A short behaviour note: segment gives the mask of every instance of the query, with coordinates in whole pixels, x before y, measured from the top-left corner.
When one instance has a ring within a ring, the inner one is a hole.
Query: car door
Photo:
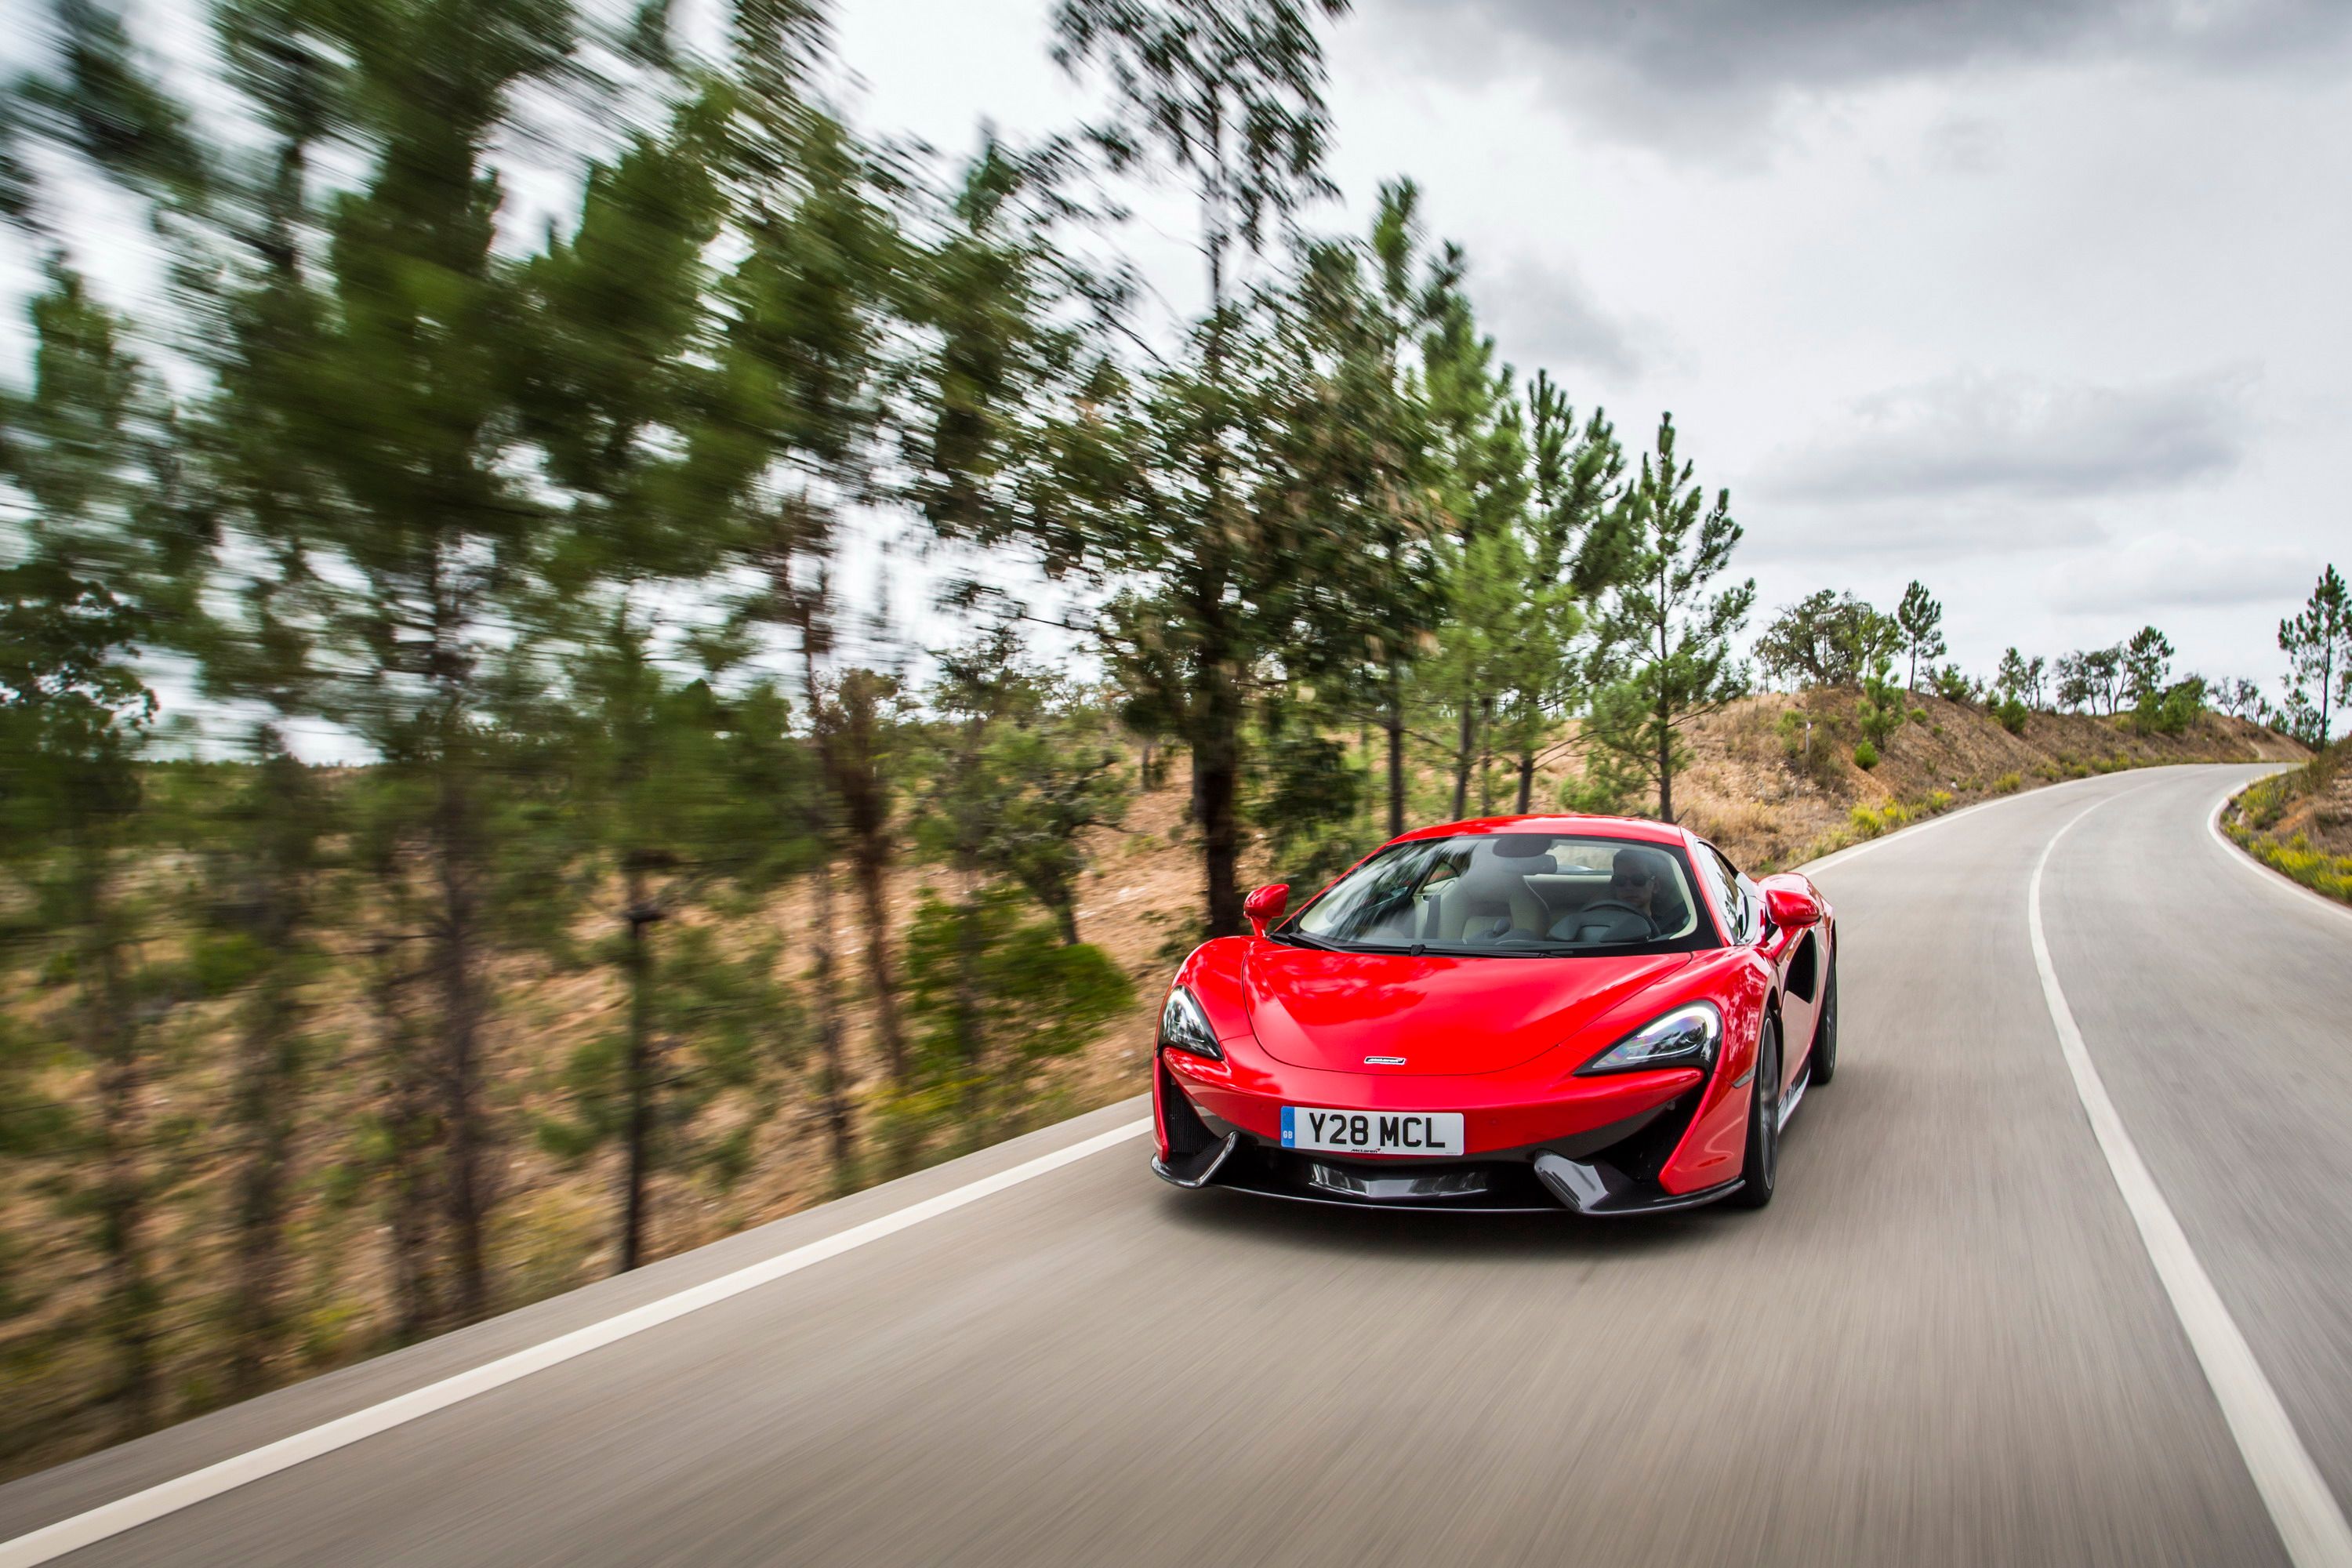
[[[1700,839],[1697,857],[1709,894],[1717,900],[1725,928],[1734,942],[1753,947],[1772,966],[1781,1006],[1783,1089],[1793,1081],[1809,1051],[1821,1005],[1822,942],[1817,931],[1790,931],[1771,924],[1760,889],[1713,845]]]

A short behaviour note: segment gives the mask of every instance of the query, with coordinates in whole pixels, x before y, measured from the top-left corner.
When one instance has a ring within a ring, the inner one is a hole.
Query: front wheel
[[[1768,1017],[1760,1026],[1754,1068],[1741,1187],[1726,1200],[1734,1206],[1749,1209],[1762,1208],[1771,1201],[1775,1190],[1780,1121],[1780,1050],[1777,1021]]]

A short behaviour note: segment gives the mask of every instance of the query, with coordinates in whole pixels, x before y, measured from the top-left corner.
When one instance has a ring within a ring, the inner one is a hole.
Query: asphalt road
[[[2206,826],[2216,801],[2256,769],[2184,768],[2114,775],[2012,797],[1834,859],[1817,872],[1844,920],[1843,1070],[1790,1122],[1775,1205],[1634,1221],[1364,1215],[1163,1187],[1133,1139],[665,1323],[144,1523],[65,1559],[79,1563],[2265,1563],[2287,1561],[2276,1526],[2076,1094],[2028,936],[2028,885],[2052,838],[2041,904],[2052,968],[2123,1124],[2333,1497],[2352,1497],[2352,919],[2231,860]],[[0,1542],[937,1195],[1134,1120],[1139,1101],[0,1489]]]

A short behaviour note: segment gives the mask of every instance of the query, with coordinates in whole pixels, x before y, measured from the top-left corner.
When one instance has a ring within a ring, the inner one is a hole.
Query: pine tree
[[[1948,651],[1941,628],[1943,608],[1920,582],[1915,580],[1907,584],[1894,617],[1909,658],[1905,689],[1916,692],[1918,669],[1922,658],[1931,661]]]
[[[1244,9],[1217,0],[1063,0],[1055,12],[1055,58],[1073,73],[1097,68],[1111,84],[1116,119],[1097,134],[1116,166],[1167,167],[1190,184],[1199,213],[1209,308],[1185,345],[1187,364],[1158,374],[1138,406],[1150,430],[1128,448],[1151,477],[1129,490],[1118,534],[1097,548],[1120,572],[1155,579],[1158,592],[1113,618],[1129,671],[1163,671],[1150,702],[1183,739],[1192,756],[1194,817],[1202,833],[1207,931],[1217,936],[1244,930],[1237,870],[1244,737],[1254,660],[1284,632],[1292,579],[1250,491],[1265,475],[1244,456],[1246,359],[1264,360],[1264,333],[1244,344],[1229,269],[1235,243],[1255,253],[1303,202],[1329,190],[1320,169],[1328,136],[1323,60],[1312,17],[1342,15],[1346,0],[1281,0]]]
[[[1599,669],[1606,684],[1595,700],[1591,734],[1608,760],[1656,785],[1659,819],[1675,821],[1672,780],[1687,763],[1681,733],[1691,721],[1733,700],[1744,689],[1744,673],[1733,658],[1730,639],[1754,603],[1752,579],[1717,591],[1709,586],[1726,569],[1742,531],[1729,514],[1728,490],[1719,490],[1711,507],[1694,478],[1694,464],[1678,457],[1671,415],[1661,420],[1654,452],[1645,455],[1623,503],[1624,570],[1600,625]]]
[[[2318,746],[2327,746],[2332,737],[2333,713],[2338,706],[2352,701],[2352,596],[2342,575],[2332,563],[2325,568],[2303,610],[2279,623],[2278,643],[2290,660],[2286,682],[2291,697],[2302,697],[2304,708],[2313,714],[2312,726]]]

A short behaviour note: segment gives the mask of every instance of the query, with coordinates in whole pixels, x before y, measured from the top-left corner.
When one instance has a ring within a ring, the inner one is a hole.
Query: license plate
[[[1353,1111],[1286,1106],[1282,1110],[1281,1142],[1284,1148],[1355,1153],[1419,1155],[1461,1155],[1464,1152],[1464,1119],[1462,1113],[1408,1113]]]

